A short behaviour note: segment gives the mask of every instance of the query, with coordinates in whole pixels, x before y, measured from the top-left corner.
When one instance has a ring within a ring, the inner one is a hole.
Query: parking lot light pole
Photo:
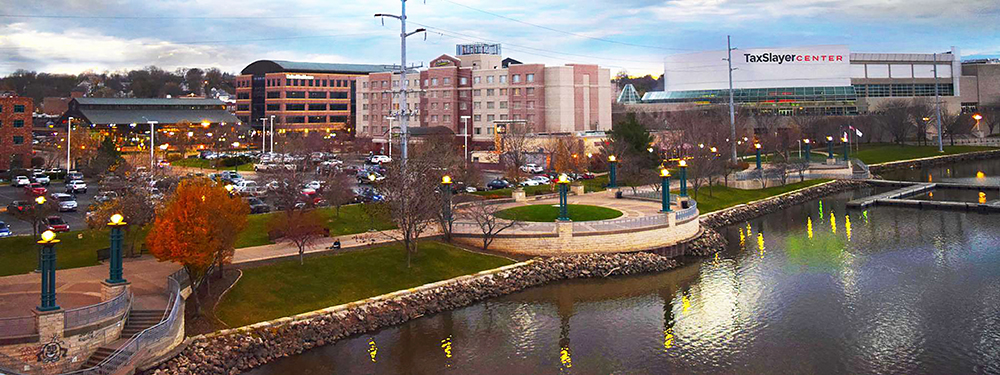
[[[72,127],[72,123],[73,117],[68,117],[67,122],[67,140],[66,169],[67,174],[71,168],[71,143]]]
[[[274,123],[275,115],[271,115],[270,118],[269,125],[270,123],[270,153],[273,154],[274,152],[274,135],[275,137],[274,128]]]
[[[811,162],[811,142],[808,138],[803,140],[803,141],[805,145],[805,159],[807,163]]]
[[[460,117],[463,121],[463,131],[462,135],[464,139],[465,163],[466,167],[469,159],[468,140],[469,136],[470,136],[468,126],[468,122],[472,116],[465,115]],[[978,125],[978,119],[977,122]]]

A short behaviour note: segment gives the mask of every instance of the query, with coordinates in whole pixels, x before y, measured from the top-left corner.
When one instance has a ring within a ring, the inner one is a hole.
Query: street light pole
[[[270,123],[270,153],[274,154],[274,136],[275,136],[273,124],[274,126],[274,123],[275,115],[271,115],[270,118],[269,125]]]
[[[72,123],[73,117],[68,117],[67,124],[67,142],[66,169],[67,174],[71,168],[71,143],[72,127]]]
[[[462,135],[464,139],[464,147],[465,155],[464,162],[467,167],[469,158],[468,141],[469,134],[468,127],[468,121],[472,116],[465,115],[460,117],[463,121],[463,133]],[[977,122],[978,125],[978,119]]]
[[[155,121],[149,121],[147,118],[147,123],[150,127],[150,171],[154,170],[155,162],[154,150],[155,146],[155,125],[159,122]]]
[[[732,66],[732,56],[731,52],[733,49],[731,46],[731,37],[727,35],[727,54],[729,85],[729,103],[731,135],[730,137],[731,141],[731,161],[736,164],[737,160],[736,130],[735,126],[735,110],[734,103],[733,82],[732,73],[734,69]]]
[[[407,111],[407,71],[406,60],[407,56],[406,45],[406,38],[415,34],[427,31],[423,28],[419,28],[410,33],[407,33],[406,24],[406,0],[401,0],[401,13],[399,16],[379,13],[374,15],[376,17],[389,17],[398,19],[401,23],[401,31],[400,35],[401,41],[400,91],[400,122],[401,134],[400,138],[401,144],[401,155],[404,165],[408,155],[407,141],[408,143],[408,118],[410,115]]]
[[[938,133],[939,153],[943,153],[943,144],[942,125],[940,103],[939,88],[937,66],[937,53],[934,53],[933,56],[934,64],[934,68],[935,94],[936,116],[937,125],[938,129]],[[954,59],[958,57],[953,56]]]

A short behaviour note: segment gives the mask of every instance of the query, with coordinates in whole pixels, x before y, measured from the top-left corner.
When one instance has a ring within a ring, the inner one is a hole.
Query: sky
[[[956,45],[964,58],[1000,57],[1000,0],[542,0],[520,1],[452,0],[408,0],[407,4],[408,30],[424,27],[429,33],[408,38],[408,61],[423,64],[443,54],[454,54],[456,43],[502,43],[504,55],[526,63],[557,65],[572,63],[596,64],[632,75],[662,74],[665,55],[726,49],[726,35],[732,35],[733,47],[780,47],[845,43],[854,52],[944,52]],[[379,20],[374,13],[400,14],[400,0],[0,0],[0,74],[5,75],[19,69],[56,73],[102,72],[141,68],[152,64],[165,69],[217,67],[236,74],[251,62],[262,59],[325,62],[390,64],[399,62],[399,22],[394,19]]]

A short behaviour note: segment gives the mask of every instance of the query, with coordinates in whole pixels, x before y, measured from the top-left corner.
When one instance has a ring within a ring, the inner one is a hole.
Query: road
[[[13,235],[30,235],[32,232],[30,223],[19,220],[12,215],[8,213],[6,209],[8,204],[15,200],[24,200],[31,201],[35,198],[26,196],[21,187],[0,186],[0,220],[9,225]],[[77,194],[78,210],[71,212],[64,212],[58,213],[69,225],[71,230],[78,230],[86,228],[85,215],[87,207],[93,202],[93,198],[98,189],[95,181],[87,181],[88,186],[88,190],[86,194],[81,193]],[[53,181],[47,188],[50,193],[61,193],[65,192],[65,185],[63,181]]]

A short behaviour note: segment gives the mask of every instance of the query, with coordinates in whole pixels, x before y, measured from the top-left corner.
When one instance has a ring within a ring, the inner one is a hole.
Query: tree
[[[304,264],[304,250],[314,244],[316,240],[328,234],[329,230],[323,225],[324,219],[315,210],[305,209],[296,209],[284,214],[275,215],[269,222],[269,233],[272,238],[280,238],[288,241],[294,244],[298,250],[300,265]]]
[[[620,143],[624,145],[624,150],[635,153],[648,152],[647,149],[654,143],[654,139],[645,125],[639,121],[638,116],[633,112],[629,112],[623,120],[615,124],[609,135],[609,141],[613,144]]]
[[[46,218],[58,212],[59,208],[58,201],[54,199],[46,199],[45,204],[38,204],[36,200],[25,201],[26,205],[22,211],[8,212],[14,217],[31,225],[32,229],[33,238],[38,239],[39,234]]]
[[[935,116],[935,106],[925,98],[914,98],[909,107],[910,116],[913,123],[917,125],[915,127],[918,144],[927,145],[928,131]]]
[[[1000,124],[1000,102],[997,103],[985,105],[980,108],[980,115],[983,117],[980,121],[981,125],[986,125],[989,130],[989,134],[993,134],[995,130]]]
[[[524,179],[525,172],[519,169],[527,163],[528,137],[530,130],[526,122],[513,122],[508,124],[500,137],[501,138],[500,163],[505,176],[508,180],[516,185]]]
[[[335,213],[338,218],[341,206],[353,202],[355,194],[352,188],[350,177],[345,174],[339,173],[330,173],[327,177],[320,193],[326,201],[335,207]]]
[[[484,236],[482,237],[483,243],[482,249],[486,251],[498,235],[505,230],[519,225],[520,222],[513,220],[505,220],[498,218],[496,214],[500,209],[500,205],[494,204],[485,200],[478,200],[465,207],[460,213],[461,217],[470,220],[475,223]]]
[[[202,93],[203,86],[205,82],[205,78],[204,71],[197,68],[193,68],[186,71],[184,75],[184,80],[187,85],[189,92],[197,94]]]
[[[180,182],[175,193],[158,211],[153,226],[146,238],[146,246],[158,260],[179,263],[186,269],[194,282],[192,287],[196,291],[204,280],[208,270],[214,266],[220,266],[230,262],[234,253],[234,246],[238,235],[246,226],[249,207],[243,200],[236,196],[231,196],[225,188],[205,178],[192,178]],[[202,310],[198,302],[198,313]]]
[[[153,221],[155,217],[155,206],[150,189],[148,189],[150,178],[136,172],[132,164],[126,163],[113,170],[112,174],[122,179],[124,188],[117,190],[120,195],[116,198],[98,205],[87,216],[87,224],[91,229],[103,228],[107,225],[109,218],[115,214],[121,214],[128,225],[125,230],[125,238],[130,256],[135,256],[135,249],[144,227]]]
[[[949,137],[951,146],[954,146],[954,139],[956,134],[970,134],[975,123],[975,121],[970,114],[961,114],[957,113],[943,112],[941,118],[943,130],[943,136]]]
[[[407,265],[410,266],[412,255],[417,252],[417,239],[433,223],[436,216],[442,208],[442,203],[436,190],[439,180],[431,164],[421,159],[410,159],[404,163],[398,162],[389,164],[385,179],[376,183],[377,190],[384,196],[384,205],[372,205],[373,207],[384,211],[371,216],[378,216],[387,217],[395,223],[398,230],[383,233],[403,243],[407,253]]]
[[[892,136],[894,142],[901,145],[904,144],[909,131],[913,127],[911,119],[911,113],[909,108],[909,104],[906,100],[898,99],[893,99],[882,102],[876,109],[876,121],[883,129]]]

